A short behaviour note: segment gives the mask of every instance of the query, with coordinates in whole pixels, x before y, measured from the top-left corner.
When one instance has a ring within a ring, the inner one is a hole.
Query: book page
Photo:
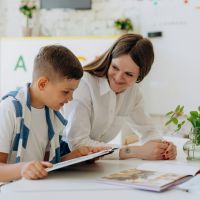
[[[193,175],[193,176],[199,171],[200,167],[196,166],[192,166],[184,163],[173,163],[175,164],[169,163],[165,163],[157,162],[155,161],[154,163],[150,162],[145,163],[138,166],[137,169],[144,170],[149,170],[163,172],[169,173],[173,173],[183,175]]]

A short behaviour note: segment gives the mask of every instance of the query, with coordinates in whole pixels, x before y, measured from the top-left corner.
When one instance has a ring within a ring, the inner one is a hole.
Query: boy
[[[0,104],[0,181],[9,181],[18,179],[22,177],[29,179],[38,179],[47,176],[45,168],[52,167],[52,163],[55,163],[66,160],[85,155],[91,152],[96,152],[106,148],[96,147],[82,147],[71,152],[63,156],[61,155],[62,147],[61,135],[67,122],[58,111],[64,104],[72,100],[72,96],[74,91],[78,86],[80,80],[83,74],[82,66],[73,53],[65,47],[57,45],[50,45],[42,48],[34,61],[34,66],[32,78],[32,82],[23,87],[9,93],[3,97],[3,100]],[[66,154],[66,148],[64,150]]]

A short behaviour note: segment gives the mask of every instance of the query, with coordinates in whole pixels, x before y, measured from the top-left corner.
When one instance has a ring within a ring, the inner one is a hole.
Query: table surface
[[[27,180],[23,179],[6,185],[1,188],[0,199],[8,200],[13,199],[17,200],[30,199],[37,199],[35,198],[43,199],[48,198],[48,200],[59,198],[92,199],[98,200],[99,199],[118,199],[122,200],[123,198],[130,199],[140,199],[157,200],[155,199],[164,200],[169,200],[181,198],[181,200],[199,199],[199,195],[190,193],[175,189],[159,193],[155,192],[151,192],[142,190],[133,189],[126,187],[122,187],[114,185],[110,185],[97,182],[97,179],[103,176],[108,175],[112,173],[127,169],[134,168],[141,164],[145,162],[152,162],[152,161],[148,161],[136,159],[130,159],[128,160],[100,160],[93,164],[82,164],[70,167],[64,170],[60,171],[51,172],[46,179],[38,180]],[[166,139],[173,141],[177,146],[178,152],[177,159],[172,161],[153,161],[159,163],[165,162],[170,163],[183,163],[200,166],[200,163],[195,161],[187,161],[186,156],[182,149],[183,144],[187,140],[179,138],[170,138],[170,137]]]

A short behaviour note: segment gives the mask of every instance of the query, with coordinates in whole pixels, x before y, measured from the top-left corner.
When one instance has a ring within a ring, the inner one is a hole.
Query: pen
[[[185,188],[176,187],[175,189],[180,190],[185,192],[189,192],[189,189]]]

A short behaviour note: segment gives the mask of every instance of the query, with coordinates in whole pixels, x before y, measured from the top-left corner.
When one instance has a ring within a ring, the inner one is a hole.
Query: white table
[[[160,193],[151,192],[147,191],[132,189],[116,186],[99,183],[95,180],[105,175],[127,169],[133,168],[144,162],[151,162],[137,159],[131,159],[129,160],[100,160],[93,164],[84,164],[77,166],[71,167],[64,171],[57,171],[50,173],[48,177],[45,179],[33,181],[27,180],[22,180],[3,186],[0,195],[0,199],[8,200],[12,199],[16,200],[33,199],[44,199],[53,200],[61,198],[64,199],[92,199],[96,200],[101,199],[112,199],[121,200],[124,198],[128,199],[155,200],[157,199],[162,200],[170,200],[174,199],[189,200],[195,200],[199,199],[199,195],[191,194],[183,191],[177,190],[171,190]],[[178,155],[176,160],[172,161],[166,161],[174,163],[179,162],[187,163],[200,166],[200,163],[198,162],[187,161],[185,156],[182,150],[182,146],[185,141],[184,139],[172,139],[168,138],[169,140],[173,140],[178,147]],[[154,161],[157,162],[166,162],[164,161]]]

